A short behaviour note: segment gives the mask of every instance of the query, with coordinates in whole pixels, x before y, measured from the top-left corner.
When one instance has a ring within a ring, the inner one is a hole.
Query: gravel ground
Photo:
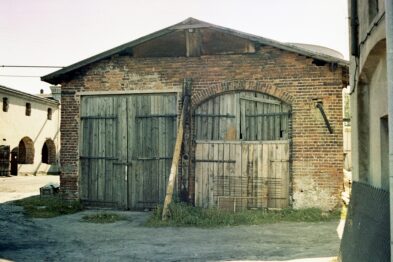
[[[338,221],[318,223],[283,223],[255,226],[241,226],[210,229],[188,228],[150,228],[142,226],[150,214],[142,212],[118,212],[127,219],[111,224],[94,224],[80,221],[83,215],[104,211],[92,210],[84,211],[76,214],[47,219],[29,219],[23,216],[22,209],[9,203],[0,204],[0,260],[21,261],[252,261],[304,261],[329,261],[338,254],[339,242],[336,231]],[[5,183],[2,179],[0,189],[4,191]],[[36,183],[41,185],[42,181]]]

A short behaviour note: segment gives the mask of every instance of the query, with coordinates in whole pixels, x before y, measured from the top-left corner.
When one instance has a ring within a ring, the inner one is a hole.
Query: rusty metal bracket
[[[333,134],[333,130],[327,117],[325,112],[323,108],[322,102],[318,102],[317,101],[316,106],[320,111],[323,118],[325,122],[325,124],[327,128],[328,129],[330,134]]]

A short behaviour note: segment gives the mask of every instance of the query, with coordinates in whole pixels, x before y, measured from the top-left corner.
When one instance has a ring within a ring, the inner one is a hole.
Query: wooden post
[[[175,184],[180,157],[184,131],[184,122],[185,112],[187,111],[189,100],[190,98],[188,94],[184,96],[182,112],[180,117],[176,140],[175,149],[173,155],[171,168],[168,182],[166,192],[162,215],[162,220],[166,220],[168,217],[168,212],[169,206],[172,201],[174,188]]]

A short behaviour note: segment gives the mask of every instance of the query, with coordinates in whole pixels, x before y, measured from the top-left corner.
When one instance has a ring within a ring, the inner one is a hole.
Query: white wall
[[[41,150],[47,138],[52,139],[56,146],[56,162],[59,163],[60,136],[59,129],[60,124],[59,107],[57,103],[41,101],[34,99],[29,96],[25,96],[18,94],[11,94],[0,89],[0,145],[9,145],[11,150],[19,145],[20,140],[27,135],[34,143],[34,149],[35,151],[33,164],[18,164],[18,175],[35,174],[40,175],[48,172],[55,173],[59,171],[59,166],[55,164],[50,165],[41,163]],[[3,112],[3,97],[7,97],[9,105],[8,112]],[[31,103],[31,116],[25,116],[26,103]],[[52,120],[47,120],[47,112],[48,108],[52,108]]]

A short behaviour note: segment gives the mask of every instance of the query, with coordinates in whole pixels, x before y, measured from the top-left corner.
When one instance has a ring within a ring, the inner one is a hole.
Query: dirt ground
[[[23,197],[24,192],[20,192],[24,186],[29,194],[33,193],[37,194],[40,186],[52,181],[47,177],[0,178],[0,195],[3,202],[0,206],[0,261],[132,261],[308,261],[331,261],[333,257],[337,255],[339,246],[339,239],[336,232],[338,221],[318,223],[283,223],[255,226],[241,226],[210,229],[186,228],[153,228],[143,227],[144,223],[149,216],[149,212],[120,212],[128,219],[111,224],[93,224],[80,221],[82,216],[101,211],[95,210],[88,210],[76,214],[47,219],[28,219],[23,216],[22,209],[6,201],[5,194],[12,200],[16,199],[16,194]],[[33,184],[37,187],[35,191]]]

